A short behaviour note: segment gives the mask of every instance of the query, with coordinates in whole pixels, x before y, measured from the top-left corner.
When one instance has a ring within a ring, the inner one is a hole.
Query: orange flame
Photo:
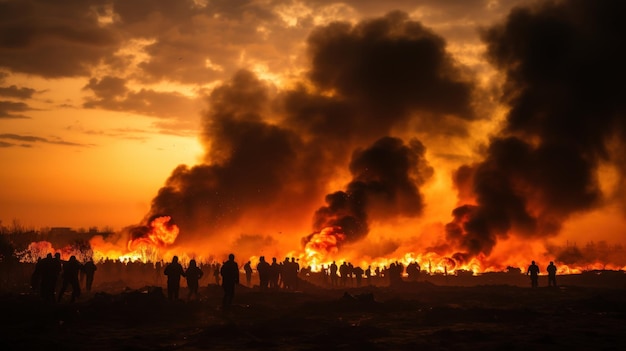
[[[517,271],[524,274],[531,258],[536,260],[545,275],[545,267],[549,261],[554,260],[560,274],[573,274],[591,270],[625,270],[622,260],[616,264],[600,263],[600,258],[580,262],[579,264],[560,262],[553,256],[543,253],[541,249],[530,250],[531,245],[524,241],[515,242],[510,238],[508,244],[498,248],[489,256],[479,255],[468,260],[458,257],[454,251],[447,251],[440,246],[435,250],[421,251],[419,243],[410,249],[404,247],[380,256],[367,256],[361,243],[346,242],[346,236],[341,227],[336,226],[325,228],[306,237],[301,247],[283,251],[289,256],[298,258],[301,267],[310,267],[315,273],[334,262],[349,262],[364,269],[370,265],[373,272],[375,268],[389,267],[393,263],[399,263],[406,267],[412,262],[416,262],[421,266],[421,270],[433,274],[479,274],[488,272]],[[52,243],[46,241],[32,242],[25,251],[15,252],[22,262],[35,262],[49,253],[59,252],[65,261],[73,254],[81,261],[92,256],[95,261],[110,259],[124,261],[138,261],[155,263],[161,260],[167,260],[176,254],[183,264],[192,258],[199,262],[215,262],[216,252],[203,251],[205,246],[186,247],[174,246],[180,231],[178,226],[171,222],[171,216],[163,216],[154,219],[148,226],[144,226],[141,236],[128,240],[127,237],[112,239],[95,236],[90,239],[88,247],[69,246],[55,249]],[[281,251],[275,251],[278,257]]]
[[[179,227],[175,224],[168,224],[172,217],[168,216],[162,216],[154,219],[150,224],[150,230],[146,235],[139,238],[131,239],[128,243],[128,249],[131,251],[135,251],[144,247],[151,247],[162,248],[174,243],[179,233]]]
[[[341,227],[335,226],[333,227],[327,227],[323,229],[318,233],[315,233],[309,236],[304,248],[304,255],[303,259],[314,271],[319,269],[321,263],[328,259],[328,257],[338,253],[340,244],[344,241],[346,237]]]

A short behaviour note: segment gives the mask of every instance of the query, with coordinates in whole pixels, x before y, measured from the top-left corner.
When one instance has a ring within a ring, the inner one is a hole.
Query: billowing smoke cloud
[[[422,196],[419,191],[419,187],[432,175],[432,169],[424,158],[425,148],[419,141],[414,140],[407,146],[398,138],[383,137],[368,149],[355,151],[349,167],[354,178],[348,185],[346,191],[339,191],[326,196],[327,205],[317,210],[314,220],[314,228],[320,231],[324,228],[338,226],[346,237],[346,241],[353,241],[361,238],[368,233],[368,214],[377,219],[391,219],[397,216],[406,216],[413,217],[421,214],[424,205]]]
[[[269,100],[267,87],[250,72],[241,71],[227,84],[215,90],[210,98],[211,110],[207,113],[204,136],[210,144],[206,157],[214,162],[191,167],[179,166],[172,174],[153,202],[152,213],[166,213],[172,216],[183,232],[187,231],[196,232],[201,229],[209,229],[209,234],[221,228],[228,227],[247,214],[273,209],[272,204],[284,204],[277,207],[288,212],[286,207],[294,204],[291,200],[299,198],[298,191],[286,185],[297,184],[300,166],[299,153],[302,148],[299,137],[291,131],[263,121],[262,111],[267,111]]]
[[[463,134],[466,121],[473,119],[470,97],[474,89],[462,74],[462,70],[445,51],[445,41],[404,14],[397,12],[381,18],[365,21],[354,26],[344,23],[333,23],[314,31],[308,40],[312,64],[309,74],[310,80],[290,90],[275,90],[248,71],[240,71],[229,81],[214,90],[209,98],[209,109],[204,116],[203,140],[207,149],[205,162],[193,167],[179,166],[159,191],[146,218],[168,214],[181,229],[181,241],[189,232],[212,236],[239,223],[264,223],[266,230],[279,230],[288,221],[310,225],[313,213],[313,232],[327,225],[342,226],[351,241],[361,238],[368,233],[368,221],[402,216],[415,217],[421,214],[425,203],[419,189],[434,172],[425,159],[425,148],[419,140],[404,141],[392,135],[393,129],[404,127],[410,120],[425,128],[420,132],[449,133],[451,128]],[[353,177],[345,189],[328,189],[329,182],[348,169]],[[318,208],[328,192],[326,206]],[[303,232],[290,234],[301,238]],[[299,228],[307,233],[312,228]]]
[[[411,21],[406,13],[393,12],[384,17],[365,21],[354,26],[344,23],[335,23],[318,29],[311,34],[308,41],[313,66],[309,73],[310,78],[319,89],[334,92],[338,98],[352,105],[358,113],[360,133],[375,131],[386,131],[420,112],[421,126],[432,125],[440,134],[446,131],[445,115],[452,115],[460,119],[472,119],[471,98],[473,86],[462,78],[462,71],[445,49],[445,41],[418,22]]]
[[[528,8],[519,8],[512,11],[504,24],[485,30],[483,37],[488,46],[488,59],[506,75],[502,101],[510,106],[502,134],[494,138],[486,150],[486,158],[482,163],[461,167],[456,176],[457,185],[465,197],[470,189],[474,192],[475,202],[453,210],[454,221],[447,226],[448,238],[468,256],[490,253],[498,238],[512,233],[529,237],[543,237],[557,234],[564,220],[573,214],[593,209],[611,194],[602,193],[597,173],[599,164],[612,162],[623,170],[623,164],[615,161],[624,151],[626,100],[624,54],[622,49],[626,43],[623,33],[626,26],[620,15],[626,8],[626,3],[618,1],[550,1]]]

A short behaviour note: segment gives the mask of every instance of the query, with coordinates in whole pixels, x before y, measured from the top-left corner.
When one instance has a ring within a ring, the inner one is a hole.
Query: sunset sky
[[[624,244],[625,106],[623,36],[623,1],[544,1],[442,0],[253,1],[239,0],[0,0],[0,221],[7,226],[15,220],[27,227],[123,227],[146,224],[156,215],[170,215],[181,228],[181,237],[213,236],[224,231],[234,241],[299,243],[305,235],[336,224],[346,228],[348,242],[367,241],[380,244],[370,256],[396,251],[399,246],[457,252],[469,257],[500,252],[497,242],[523,242],[528,238],[541,244],[603,240]]]

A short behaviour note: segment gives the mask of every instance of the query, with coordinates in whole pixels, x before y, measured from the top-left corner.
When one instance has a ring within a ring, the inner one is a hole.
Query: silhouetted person
[[[338,268],[335,262],[334,260],[330,266],[330,276],[331,284],[332,286],[336,286],[338,282],[338,276],[337,274]]]
[[[81,293],[79,279],[79,273],[81,269],[81,265],[73,254],[68,261],[64,262],[63,266],[62,277],[62,286],[58,296],[58,302],[60,302],[68,286],[71,285],[72,291],[71,302],[73,302],[79,297]]]
[[[259,262],[256,267],[259,277],[260,285],[260,289],[263,290],[267,289],[269,285],[270,271],[270,264],[264,260],[266,259],[264,258],[266,257],[262,256],[259,258]]]
[[[289,283],[290,289],[295,290],[297,290],[299,282],[298,275],[300,268],[299,264],[295,258],[296,257],[292,257],[290,265],[287,266],[288,268]]]
[[[228,260],[222,266],[220,270],[220,274],[222,278],[222,285],[224,292],[222,307],[223,310],[228,310],[232,304],[232,302],[234,297],[235,285],[239,283],[239,268],[238,264],[234,261],[235,256],[231,253]]]
[[[390,264],[390,266],[388,270],[389,280],[390,285],[397,285],[401,283],[402,281],[402,274],[404,269],[403,265],[396,261],[396,262]],[[446,267],[443,268],[446,269]]]
[[[280,272],[280,277],[282,281],[282,287],[286,289],[290,289],[291,287],[291,283],[289,275],[289,272],[290,262],[288,257],[285,257],[285,260],[281,263]]]
[[[42,259],[39,263],[39,268],[40,272],[36,274],[40,275],[39,287],[41,296],[44,301],[50,303],[54,303],[55,301],[56,278],[59,273],[57,266],[51,253],[48,253],[46,257]]]
[[[269,287],[272,288],[278,288],[279,284],[279,279],[281,268],[278,262],[276,257],[272,257],[272,265],[271,263],[270,268]]]
[[[407,274],[410,281],[417,281],[420,272],[420,268],[419,264],[415,261],[414,261],[410,263],[409,264],[406,269]]]
[[[246,284],[249,288],[251,285],[251,279],[253,270],[251,266],[251,261],[248,261],[244,266],[244,270],[246,278]]]
[[[61,260],[61,256],[58,252],[54,254],[53,264],[54,268],[53,269],[56,273],[53,278],[54,280],[54,284],[53,291],[59,291],[61,283],[60,282],[61,280],[59,279],[62,271],[62,267],[63,261]]]
[[[527,273],[527,275],[530,275],[531,283],[531,287],[534,288],[538,287],[538,281],[539,267],[536,265],[534,260],[533,260],[528,268]]]
[[[364,272],[362,268],[359,266],[357,266],[353,268],[353,274],[355,275],[356,281],[356,286],[359,287],[361,286],[362,278]]]
[[[89,293],[91,290],[95,274],[95,272],[97,268],[95,264],[91,258],[89,261],[85,263],[82,267],[82,271],[85,275],[86,287],[86,289]]]
[[[165,267],[164,271],[164,275],[168,276],[167,283],[168,295],[168,299],[173,300],[179,298],[180,282],[181,276],[186,276],[182,266],[178,262],[178,257],[173,255],[172,262]]]
[[[556,276],[557,268],[554,264],[553,261],[550,261],[550,262],[546,269],[547,269],[548,275],[548,286],[552,286],[556,287],[557,286],[556,281]]]
[[[341,286],[346,286],[348,275],[349,266],[348,266],[347,262],[344,261],[339,268],[339,271]]]
[[[187,284],[188,290],[188,294],[187,299],[190,300],[192,296],[198,297],[199,280],[203,275],[203,271],[197,266],[196,262],[193,258],[189,263],[189,266],[185,272],[184,276],[186,277]]]

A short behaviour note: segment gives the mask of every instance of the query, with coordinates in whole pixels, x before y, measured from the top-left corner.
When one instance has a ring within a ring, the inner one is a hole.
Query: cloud
[[[87,76],[91,70],[104,56],[111,55],[119,45],[121,38],[113,31],[99,24],[94,8],[107,2],[98,0],[81,2],[71,1],[57,1],[53,3],[34,0],[4,1],[0,3],[0,67],[4,67],[14,72],[33,74],[49,78],[77,76]]]
[[[149,89],[130,90],[127,86],[127,82],[124,78],[106,76],[100,79],[92,78],[89,82],[83,89],[94,93],[94,97],[88,97],[82,106],[86,108],[99,108],[117,111],[127,111],[162,118],[170,118],[178,121],[178,129],[189,126],[189,124],[181,124],[181,122],[195,119],[197,112],[195,100],[177,92],[162,92]]]
[[[144,129],[124,128],[116,128],[104,130],[92,129],[85,129],[79,122],[74,124],[66,127],[66,130],[76,132],[82,133],[87,135],[96,136],[102,136],[120,139],[144,141],[150,138],[149,137],[150,131]]]
[[[26,99],[30,99],[35,92],[35,90],[31,88],[24,88],[26,87],[19,88],[14,85],[7,87],[0,87],[0,96],[11,97],[9,98]]]
[[[13,144],[8,142],[2,141],[0,139],[0,148],[5,148],[12,147],[17,146]]]
[[[32,109],[28,105],[22,102],[18,102],[6,101],[0,100],[0,119],[25,119],[30,117],[21,114],[17,114],[14,112],[20,112],[29,111]]]
[[[15,141],[18,142],[22,142],[21,146],[26,147],[30,147],[38,143],[50,144],[68,146],[87,147],[94,146],[91,144],[84,144],[66,141],[58,138],[52,139],[29,135],[22,135],[6,133],[4,134],[0,134],[0,141],[5,140]],[[17,146],[19,145],[11,144],[13,146]]]
[[[276,46],[284,48],[290,45],[297,45],[302,36],[291,39],[295,33],[282,31],[276,17],[272,12],[272,4],[249,1],[211,1],[200,7],[192,1],[117,1],[114,7],[120,30],[134,37],[155,39],[143,49],[147,57],[138,64],[139,72],[133,77],[144,82],[154,82],[164,80],[180,82],[187,84],[205,84],[226,78],[237,70],[252,65],[251,61],[268,63],[277,68],[284,68],[289,60],[284,54],[285,50],[277,50]]]

